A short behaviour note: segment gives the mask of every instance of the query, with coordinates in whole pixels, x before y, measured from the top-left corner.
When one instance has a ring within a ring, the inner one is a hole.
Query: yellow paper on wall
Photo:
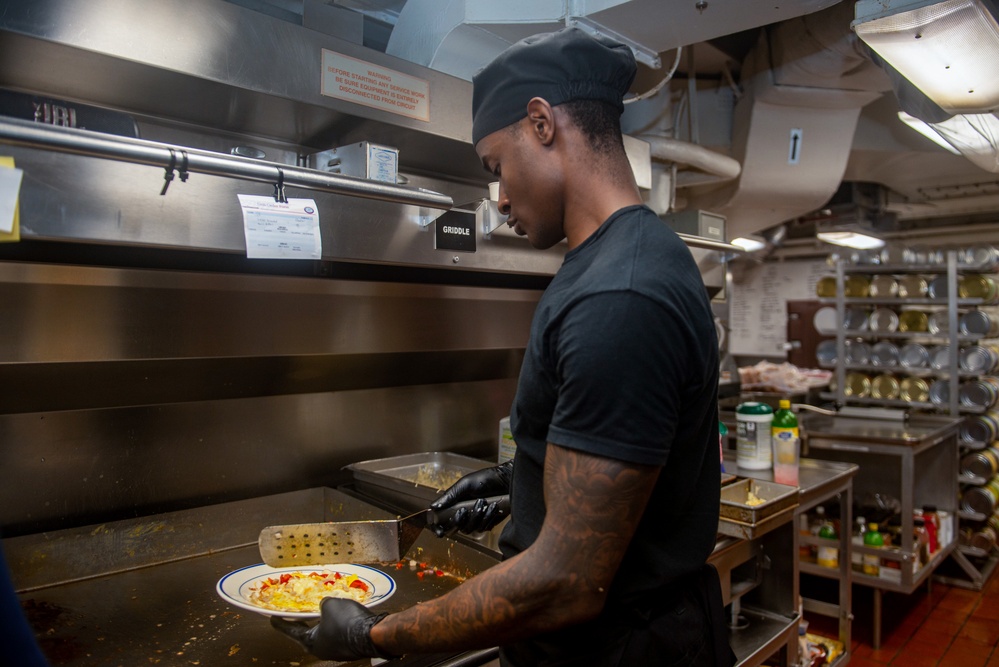
[[[17,188],[14,189],[13,214],[11,227],[8,233],[5,228],[0,229],[0,242],[15,242],[20,240],[19,225],[19,208],[17,198],[17,191],[19,190],[20,178],[17,178]],[[0,156],[0,169],[16,169],[15,165],[14,158],[9,156]]]

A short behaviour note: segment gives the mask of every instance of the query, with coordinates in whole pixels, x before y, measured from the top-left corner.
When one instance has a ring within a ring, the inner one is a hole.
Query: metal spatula
[[[477,501],[465,501],[440,512],[425,509],[400,519],[279,525],[264,528],[259,535],[258,544],[262,559],[268,566],[279,567],[333,563],[370,563],[398,561],[407,553],[428,523],[442,523],[463,507],[471,508]],[[509,496],[486,498],[486,502],[496,502],[502,517],[509,515]]]

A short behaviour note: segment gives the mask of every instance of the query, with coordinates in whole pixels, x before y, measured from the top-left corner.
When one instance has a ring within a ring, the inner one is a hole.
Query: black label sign
[[[439,250],[476,252],[475,213],[471,212],[452,210],[441,215],[435,222],[435,248]]]
[[[122,112],[32,95],[8,90],[0,89],[0,116],[7,116],[49,125],[83,129],[134,138],[138,137],[136,123],[132,117]]]

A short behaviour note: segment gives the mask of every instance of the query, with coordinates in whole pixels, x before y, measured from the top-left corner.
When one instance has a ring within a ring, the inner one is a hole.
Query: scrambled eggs
[[[299,571],[283,574],[278,577],[270,577],[251,587],[247,597],[250,602],[260,607],[277,611],[300,612],[319,612],[320,604],[323,598],[332,597],[352,599],[362,604],[372,596],[368,585],[354,574],[348,575],[324,570],[320,572],[303,572]]]

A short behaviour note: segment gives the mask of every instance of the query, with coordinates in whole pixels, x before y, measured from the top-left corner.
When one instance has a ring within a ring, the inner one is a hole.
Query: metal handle
[[[428,510],[427,517],[428,524],[442,524],[452,520],[455,514],[462,509],[467,509],[471,510],[479,500],[475,500],[463,501],[451,506],[438,511],[432,510]],[[502,495],[485,498],[484,500],[486,504],[496,503],[498,516],[503,519],[510,514],[510,500],[509,495]]]
[[[167,169],[176,164],[178,154],[186,160],[186,171],[273,184],[280,182],[285,186],[444,210],[452,209],[453,201],[449,196],[425,189],[400,186],[395,184],[355,178],[294,166],[190,148],[72,128],[51,126],[18,119],[6,118],[0,120],[0,143],[147,165]]]
[[[499,652],[498,648],[491,648],[468,652],[436,664],[435,667],[476,667],[484,665],[494,660],[498,657]]]

